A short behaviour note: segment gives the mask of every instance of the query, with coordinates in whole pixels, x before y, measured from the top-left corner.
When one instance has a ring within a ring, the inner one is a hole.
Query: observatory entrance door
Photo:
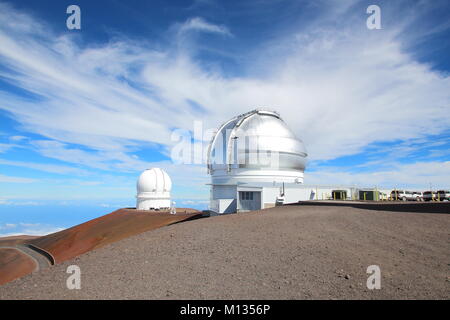
[[[260,210],[261,208],[261,192],[259,191],[239,191],[239,203],[238,210],[241,211],[245,211]]]

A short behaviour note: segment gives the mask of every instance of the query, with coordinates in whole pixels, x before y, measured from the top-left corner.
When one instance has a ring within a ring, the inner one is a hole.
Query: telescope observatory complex
[[[304,172],[306,164],[307,153],[303,141],[296,136],[283,120],[277,112],[257,109],[232,118],[220,126],[209,144],[207,156],[207,162],[208,172],[211,176],[210,191],[210,210],[220,214],[263,209],[278,205],[310,200],[373,200],[386,199],[391,190],[380,190],[376,187],[358,187],[354,185],[304,185]]]
[[[254,110],[235,117],[221,125],[209,145],[207,162],[208,172],[211,176],[210,203],[210,209],[218,213],[230,213],[241,211],[256,210],[275,206],[277,204],[300,201],[299,188],[303,182],[307,153],[303,143],[290,129],[277,112],[264,110]]]

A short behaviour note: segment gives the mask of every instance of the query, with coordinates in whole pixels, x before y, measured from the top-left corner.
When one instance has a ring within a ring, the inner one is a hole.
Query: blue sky
[[[135,182],[141,170],[153,166],[162,167],[171,175],[174,186],[172,195],[179,206],[205,208],[208,200],[208,178],[204,165],[175,164],[170,158],[177,141],[173,139],[174,129],[192,132],[195,121],[201,121],[204,129],[215,129],[228,118],[261,106],[277,110],[306,146],[310,157],[304,180],[308,184],[354,184],[384,188],[401,187],[419,189],[450,187],[450,40],[450,4],[446,1],[289,1],[285,0],[229,1],[202,0],[192,1],[4,1],[0,2],[0,234],[44,233],[70,226],[121,207],[134,205]],[[381,30],[368,30],[366,9],[371,3],[381,7]],[[81,30],[68,30],[66,8],[75,3],[81,8]],[[205,135],[198,143],[204,147],[208,140]]]

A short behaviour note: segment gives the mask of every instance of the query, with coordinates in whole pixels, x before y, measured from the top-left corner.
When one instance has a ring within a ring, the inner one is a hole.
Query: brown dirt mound
[[[0,248],[0,285],[32,272],[36,266],[33,260],[20,251],[19,245],[31,245],[31,249],[39,251],[53,263],[59,263],[76,257],[84,253],[131,236],[195,217],[201,215],[198,210],[180,208],[175,215],[165,211],[140,211],[133,209],[120,209],[111,213],[70,228],[55,233],[40,237],[32,237],[24,236],[0,238],[0,247],[13,247],[9,249]]]
[[[25,243],[25,242],[39,237],[40,236],[17,235],[19,236],[12,236],[4,237],[0,237],[0,246],[12,246]]]
[[[51,254],[54,258],[56,263],[62,262],[94,249],[119,240],[147,231],[191,218],[199,214],[199,212],[191,209],[178,209],[178,214],[172,214],[162,211],[140,211],[132,209],[119,209],[119,210],[68,229],[45,236],[37,238],[27,242]]]
[[[14,248],[0,248],[0,285],[8,282],[28,274],[34,271],[37,267],[35,261],[31,258],[25,254],[18,250]]]

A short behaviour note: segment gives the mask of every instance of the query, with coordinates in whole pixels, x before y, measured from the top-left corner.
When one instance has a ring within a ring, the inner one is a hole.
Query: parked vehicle
[[[399,200],[404,201],[415,201],[417,196],[416,196],[414,192],[410,191],[402,190],[393,190],[391,193],[391,197],[390,195],[391,200],[395,201]]]
[[[414,191],[413,194],[415,198],[416,201],[423,201],[423,192],[419,191]]]
[[[450,190],[438,190],[436,194],[436,200],[441,201],[450,201]]]
[[[427,191],[423,192],[423,201],[432,201],[436,198],[437,194],[436,192],[430,191]]]

